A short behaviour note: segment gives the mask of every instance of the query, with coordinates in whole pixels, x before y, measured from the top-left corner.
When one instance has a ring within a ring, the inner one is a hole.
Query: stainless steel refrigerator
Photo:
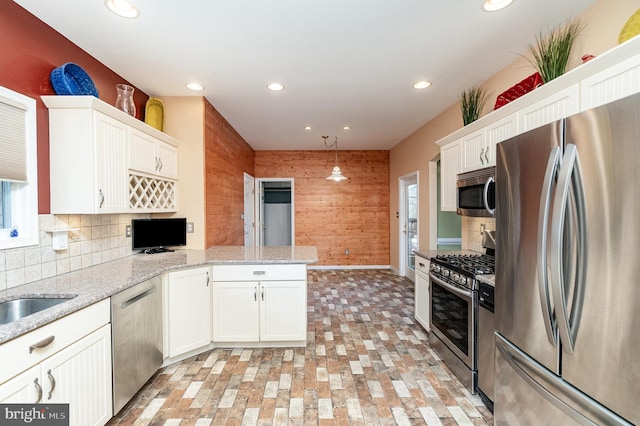
[[[501,425],[640,424],[640,96],[632,96],[528,132],[498,144],[496,175],[496,281],[495,287],[496,341],[495,423]]]

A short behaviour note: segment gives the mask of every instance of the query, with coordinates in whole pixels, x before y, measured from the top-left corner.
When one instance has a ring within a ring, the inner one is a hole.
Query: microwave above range
[[[457,177],[457,214],[462,216],[483,217],[493,217],[495,208],[495,166],[458,174]]]

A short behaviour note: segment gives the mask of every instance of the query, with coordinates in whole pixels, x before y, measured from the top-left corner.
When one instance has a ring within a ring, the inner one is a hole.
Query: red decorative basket
[[[516,99],[533,90],[543,84],[540,74],[536,72],[510,88],[498,96],[493,110],[495,110]]]

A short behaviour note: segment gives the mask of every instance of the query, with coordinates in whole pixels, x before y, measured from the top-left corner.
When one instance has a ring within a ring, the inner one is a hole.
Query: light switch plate
[[[125,230],[125,237],[130,237],[132,236],[132,232],[131,225],[126,225]]]
[[[186,232],[189,233],[194,233],[194,224],[191,222],[187,222],[187,228]]]

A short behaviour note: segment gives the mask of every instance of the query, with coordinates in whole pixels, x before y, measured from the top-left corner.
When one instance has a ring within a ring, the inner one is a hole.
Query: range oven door
[[[431,331],[471,370],[477,370],[475,337],[477,306],[477,292],[450,285],[430,272],[431,294],[430,319]]]

